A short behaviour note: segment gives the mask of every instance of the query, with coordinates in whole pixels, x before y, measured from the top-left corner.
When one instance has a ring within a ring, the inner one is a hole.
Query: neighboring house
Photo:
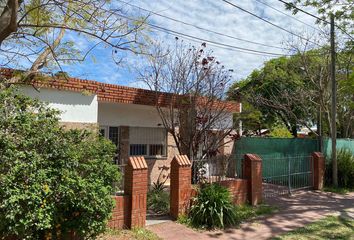
[[[62,124],[69,128],[83,128],[96,129],[98,127],[101,134],[111,140],[117,147],[119,154],[115,160],[117,164],[125,164],[129,156],[142,155],[145,157],[149,167],[149,183],[157,181],[158,177],[167,177],[169,172],[170,163],[172,159],[178,152],[173,138],[164,128],[161,120],[156,108],[156,99],[161,103],[168,102],[172,94],[162,93],[158,93],[148,90],[102,83],[94,81],[84,80],[73,78],[67,79],[55,79],[47,82],[35,83],[36,88],[29,86],[21,86],[22,91],[27,95],[49,103],[52,107],[61,111],[61,120]],[[232,102],[224,102],[228,107],[230,113],[229,120],[231,126],[234,112],[239,112],[239,104]],[[223,147],[222,153],[231,153],[233,144],[231,142]],[[1,74],[10,74],[11,70],[1,70]]]

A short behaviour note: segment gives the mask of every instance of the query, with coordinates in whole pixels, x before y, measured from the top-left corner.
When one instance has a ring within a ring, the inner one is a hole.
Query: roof
[[[168,106],[173,101],[175,101],[178,95],[170,93],[158,92],[151,90],[130,87],[112,84],[103,83],[91,80],[86,80],[75,78],[51,77],[50,81],[33,81],[30,83],[39,88],[46,88],[78,92],[85,92],[93,94],[97,94],[98,101],[101,102],[124,103],[129,104],[136,104],[154,106],[157,104],[163,106]],[[227,111],[234,112],[240,112],[240,104],[232,101],[220,101],[215,105],[223,105]],[[14,69],[2,68],[4,69],[0,69],[0,75],[10,77],[14,73]]]

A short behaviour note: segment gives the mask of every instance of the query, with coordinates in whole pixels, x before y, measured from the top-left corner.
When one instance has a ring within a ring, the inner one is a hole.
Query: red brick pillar
[[[248,200],[250,204],[254,206],[262,202],[262,163],[261,159],[258,155],[254,154],[246,154],[245,156],[244,167],[244,178],[248,180]]]
[[[313,182],[314,190],[321,190],[323,187],[324,178],[325,168],[325,159],[322,153],[318,152],[314,152],[313,154],[312,152],[313,168],[313,172],[314,180]]]
[[[178,155],[173,158],[171,163],[170,180],[170,214],[172,218],[177,219],[179,215],[185,213],[190,202],[191,192],[192,189],[191,184],[191,163],[186,155]]]
[[[148,177],[148,168],[144,157],[129,157],[129,160],[125,170],[125,175],[124,188],[125,194],[130,195],[129,209],[128,220],[127,222],[128,228],[139,227],[144,227],[146,219],[147,197],[147,193],[148,189],[147,185]]]

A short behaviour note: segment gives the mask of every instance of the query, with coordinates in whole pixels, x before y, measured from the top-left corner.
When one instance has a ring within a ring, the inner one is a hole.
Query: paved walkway
[[[324,217],[325,215],[338,214],[354,219],[354,193],[343,195],[321,192],[304,191],[297,193],[291,197],[280,197],[273,199],[269,199],[268,203],[279,207],[279,211],[275,214],[255,220],[252,222],[243,224],[238,228],[221,231],[210,231],[198,232],[190,229],[184,226],[171,221],[155,225],[148,226],[147,228],[155,233],[163,239],[174,240],[187,240],[192,239],[201,240],[220,239],[237,240],[248,239],[255,240],[268,239],[283,233],[303,226]]]

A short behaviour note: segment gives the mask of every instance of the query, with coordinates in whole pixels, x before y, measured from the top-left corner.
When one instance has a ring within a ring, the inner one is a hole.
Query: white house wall
[[[49,103],[50,106],[61,111],[60,117],[62,122],[81,123],[97,123],[98,115],[98,106],[97,95],[83,95],[82,93],[67,91],[52,89],[39,89],[39,92],[32,87],[28,86],[22,86],[21,91],[28,96],[39,99],[40,100]]]
[[[104,126],[120,126],[143,127],[162,127],[162,123],[159,114],[154,106],[148,106],[133,104],[109,103],[101,103],[101,101],[98,105],[98,121],[99,125]]]

